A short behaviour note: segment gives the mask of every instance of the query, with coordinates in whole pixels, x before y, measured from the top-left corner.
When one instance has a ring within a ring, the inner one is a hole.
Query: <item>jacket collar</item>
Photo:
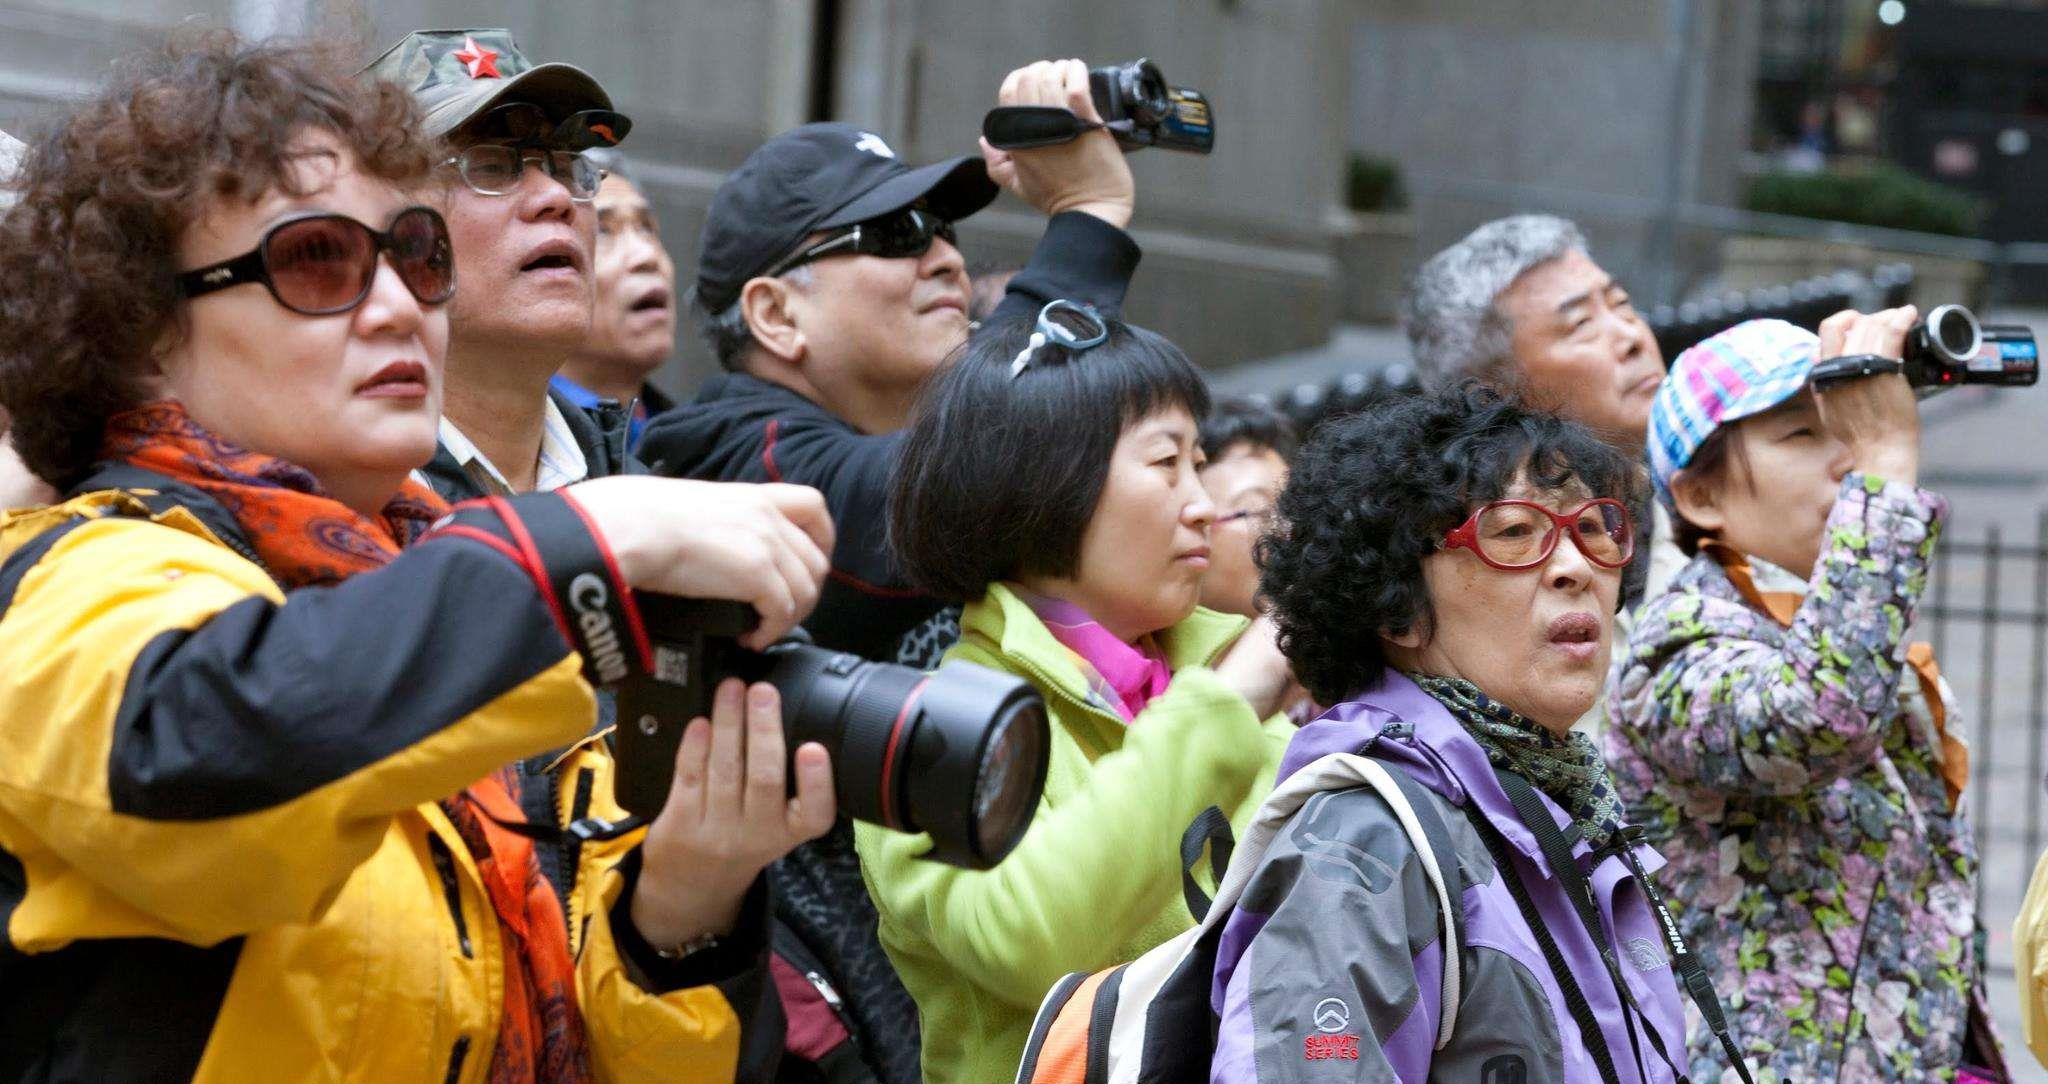
[[[1023,661],[1072,700],[1115,715],[1113,706],[1096,702],[1080,669],[1028,604],[1006,585],[994,582],[983,599],[965,607],[961,619],[962,637],[975,633],[994,643],[1002,655]],[[1155,636],[1172,670],[1211,665],[1251,624],[1247,618],[1198,608],[1187,618]]]
[[[584,457],[586,478],[598,478],[621,474],[645,474],[645,469],[624,450],[629,421],[622,409],[607,408],[595,413],[580,407],[551,387],[548,395],[574,444]],[[416,476],[451,503],[489,496],[467,472],[462,462],[443,441],[437,441],[433,458],[416,472]]]
[[[1449,710],[1406,676],[1389,667],[1376,687],[1332,708],[1297,732],[1283,758],[1278,778],[1283,780],[1310,762],[1332,753],[1359,752],[1376,742],[1375,755],[1400,763],[1419,781],[1458,806],[1471,805],[1538,869],[1549,877],[1549,867],[1536,837],[1522,822],[1484,751]],[[1538,795],[1560,828],[1570,825],[1570,817],[1547,796]],[[1637,855],[1650,873],[1662,867],[1663,860],[1647,847],[1638,847]],[[1583,856],[1592,849],[1585,841],[1576,842],[1573,853]]]

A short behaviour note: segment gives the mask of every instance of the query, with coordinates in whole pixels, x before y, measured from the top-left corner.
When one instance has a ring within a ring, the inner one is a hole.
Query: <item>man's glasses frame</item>
[[[1614,498],[1594,498],[1566,513],[1555,512],[1540,504],[1528,500],[1506,499],[1489,502],[1474,511],[1463,523],[1449,531],[1438,544],[1439,550],[1469,549],[1480,561],[1497,570],[1520,571],[1540,567],[1551,559],[1562,536],[1569,534],[1582,554],[1594,565],[1610,569],[1624,568],[1634,556],[1635,542],[1634,520],[1626,505]],[[1538,512],[1552,523],[1538,555],[1528,561],[1517,563],[1503,562],[1485,553],[1478,533],[1479,523],[1490,511],[1505,507],[1524,507]],[[1578,527],[1584,512],[1597,507],[1612,510],[1618,517],[1620,556],[1612,561],[1598,557]]]
[[[921,257],[929,250],[936,237],[957,246],[957,237],[952,223],[929,211],[915,207],[907,208],[835,230],[829,235],[779,261],[762,273],[762,277],[777,277],[798,267],[828,256],[847,252],[893,258]],[[899,220],[907,220],[908,228],[899,228]]]
[[[329,211],[290,216],[270,226],[254,248],[235,257],[177,274],[174,281],[180,294],[188,299],[249,283],[261,282],[282,307],[305,316],[325,316],[353,310],[362,304],[374,288],[377,261],[387,254],[402,283],[422,305],[439,305],[451,299],[456,285],[451,243],[445,221],[437,211],[424,205],[399,210],[386,231],[379,231],[350,216]],[[286,296],[290,289],[280,285],[273,266],[273,246],[316,223],[338,223],[368,238],[367,260],[357,268],[362,283],[350,300],[329,305],[301,304]],[[424,280],[420,268],[409,259],[408,241],[401,237],[403,223],[423,220],[428,224],[431,247],[419,259],[442,262],[443,277],[439,290]]]
[[[454,167],[467,187],[480,195],[495,197],[509,195],[517,189],[529,164],[535,164],[566,189],[573,202],[587,204],[594,200],[607,172],[597,166],[582,151],[505,143],[485,142],[474,144],[445,160],[443,164]],[[509,173],[509,179],[499,182],[488,179],[491,171]]]

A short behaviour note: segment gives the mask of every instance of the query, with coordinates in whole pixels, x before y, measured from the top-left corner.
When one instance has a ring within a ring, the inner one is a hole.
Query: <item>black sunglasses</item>
[[[908,208],[836,230],[832,234],[780,261],[762,273],[763,277],[775,277],[795,268],[829,255],[852,253],[894,258],[919,257],[929,250],[935,237],[957,245],[955,232],[951,223],[930,212],[916,208]]]
[[[302,315],[317,316],[344,312],[359,306],[372,290],[379,253],[390,253],[392,266],[408,290],[424,305],[439,305],[451,299],[455,283],[451,241],[444,219],[433,209],[418,205],[397,213],[388,231],[380,232],[345,214],[315,213],[288,218],[272,226],[255,248],[235,258],[177,274],[175,282],[182,296],[191,298],[245,283],[262,282],[281,305]]]

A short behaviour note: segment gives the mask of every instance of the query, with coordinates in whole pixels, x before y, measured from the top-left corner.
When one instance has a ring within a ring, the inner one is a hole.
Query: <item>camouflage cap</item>
[[[545,107],[556,121],[583,110],[612,110],[611,98],[593,76],[569,63],[532,64],[519,50],[509,30],[500,28],[413,31],[363,69],[363,74],[390,81],[410,91],[425,110],[427,133],[443,137],[500,102],[529,102]]]

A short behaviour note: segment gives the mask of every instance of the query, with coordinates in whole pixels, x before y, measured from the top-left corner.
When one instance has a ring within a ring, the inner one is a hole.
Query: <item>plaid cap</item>
[[[1667,509],[1676,512],[1669,482],[1674,475],[1689,464],[1701,445],[1721,426],[1771,410],[1803,389],[1820,350],[1817,334],[1783,320],[1761,319],[1744,322],[1707,338],[1679,355],[1659,388],[1650,411],[1648,450],[1657,495]]]
[[[519,50],[510,31],[501,27],[413,31],[364,68],[361,74],[390,81],[408,90],[426,111],[427,134],[444,137],[500,102],[529,102],[543,107],[556,122],[585,110],[612,110],[612,100],[596,79],[580,68],[564,63],[532,64]],[[624,138],[630,122],[619,116],[613,143]]]

